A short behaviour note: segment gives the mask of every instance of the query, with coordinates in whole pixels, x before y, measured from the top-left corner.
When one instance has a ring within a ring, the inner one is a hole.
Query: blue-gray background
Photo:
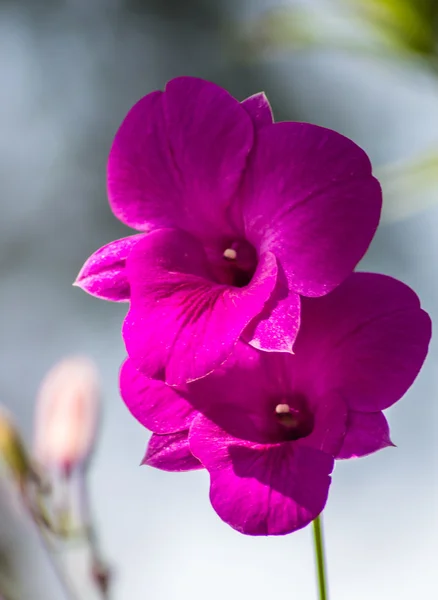
[[[86,257],[99,246],[128,232],[110,213],[105,196],[105,163],[114,132],[130,106],[144,94],[163,86],[168,79],[183,74],[197,75],[220,83],[240,99],[262,89],[268,94],[278,119],[304,120],[337,129],[365,147],[376,167],[408,158],[438,142],[438,77],[422,67],[331,50],[281,48],[258,55],[255,48],[241,43],[250,22],[275,2],[267,0],[154,0],[105,0],[23,1],[0,2],[0,319],[1,323],[0,400],[12,410],[26,438],[31,439],[35,392],[45,371],[64,354],[88,353],[97,361],[104,383],[104,421],[91,475],[93,507],[106,554],[115,568],[114,597],[128,600],[231,599],[280,597],[306,600],[316,598],[310,528],[284,538],[256,539],[241,536],[221,522],[208,503],[208,477],[205,473],[169,474],[139,466],[148,435],[129,415],[118,396],[117,373],[125,352],[119,330],[127,307],[95,300],[70,285]],[[437,345],[433,342],[428,360],[410,393],[388,413],[396,449],[337,466],[325,517],[331,596],[337,600],[436,598],[436,559],[438,555],[436,409],[438,390]],[[438,204],[418,213],[424,191],[413,188],[408,199],[413,208],[403,220],[386,220],[361,267],[393,275],[414,287],[432,318],[438,317]],[[35,556],[26,552],[21,578],[30,577]],[[26,599],[49,598],[42,579],[40,591],[30,590]],[[326,28],[337,27],[336,14],[328,2]],[[0,511],[0,532],[6,517]],[[321,2],[307,2],[318,9]]]

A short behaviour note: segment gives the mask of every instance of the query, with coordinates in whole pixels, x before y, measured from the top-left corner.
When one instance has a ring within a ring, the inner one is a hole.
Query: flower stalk
[[[328,593],[326,573],[325,556],[321,514],[313,522],[313,529],[314,543],[318,588],[318,596],[319,600],[328,600]]]

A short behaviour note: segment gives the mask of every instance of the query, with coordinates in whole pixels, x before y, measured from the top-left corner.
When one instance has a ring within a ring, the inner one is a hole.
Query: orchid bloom
[[[316,518],[325,506],[335,460],[364,456],[391,445],[388,423],[382,412],[400,399],[415,380],[426,356],[431,332],[430,318],[422,309],[415,293],[401,282],[383,275],[355,273],[331,293],[321,298],[303,298],[301,327],[295,345],[295,355],[261,352],[242,342],[238,343],[231,357],[210,375],[177,389],[146,377],[136,369],[130,358],[123,365],[120,378],[121,394],[131,413],[152,432],[144,463],[162,469],[177,472],[205,467],[211,476],[210,498],[214,509],[224,521],[240,532],[252,535],[276,535],[289,533],[303,527]]]
[[[323,297],[347,278],[365,253],[376,230],[381,212],[381,191],[366,153],[349,139],[329,129],[305,123],[288,122],[274,123],[270,106],[264,94],[257,94],[240,103],[216,84],[190,77],[180,77],[169,82],[164,90],[148,94],[130,110],[115,137],[108,161],[108,188],[110,207],[119,220],[141,233],[110,243],[97,251],[86,261],[75,283],[92,295],[112,301],[129,301],[130,305],[123,327],[123,335],[129,357],[143,374],[175,386],[202,378],[222,364],[230,356],[239,339],[262,351],[292,353],[300,322],[300,297]]]

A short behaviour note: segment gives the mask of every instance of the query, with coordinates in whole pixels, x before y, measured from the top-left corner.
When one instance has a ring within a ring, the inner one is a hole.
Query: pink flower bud
[[[69,357],[56,364],[47,374],[40,387],[37,400],[35,426],[35,456],[41,465],[50,468],[57,468],[69,474],[73,469],[83,467],[92,451],[98,423],[100,394],[97,370],[93,362],[86,357]]]

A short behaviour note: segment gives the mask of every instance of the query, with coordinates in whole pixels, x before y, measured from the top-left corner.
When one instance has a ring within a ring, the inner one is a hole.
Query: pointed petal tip
[[[273,353],[280,353],[294,355],[295,353],[293,350],[293,343],[281,347],[271,348],[264,348],[258,339],[253,339],[248,342],[249,345],[255,349],[262,352]]]
[[[389,424],[388,426],[388,431],[386,437],[387,438],[383,440],[382,444],[381,449],[390,448],[397,448],[397,445],[394,443],[393,442],[391,438],[391,434],[389,428]]]
[[[258,129],[267,125],[271,125],[274,121],[273,111],[265,92],[259,92],[250,96],[242,101],[241,104],[251,117],[256,128]]]
[[[265,91],[259,91],[246,98],[246,100],[255,99],[259,99],[266,100],[268,103],[268,99],[266,94]]]

